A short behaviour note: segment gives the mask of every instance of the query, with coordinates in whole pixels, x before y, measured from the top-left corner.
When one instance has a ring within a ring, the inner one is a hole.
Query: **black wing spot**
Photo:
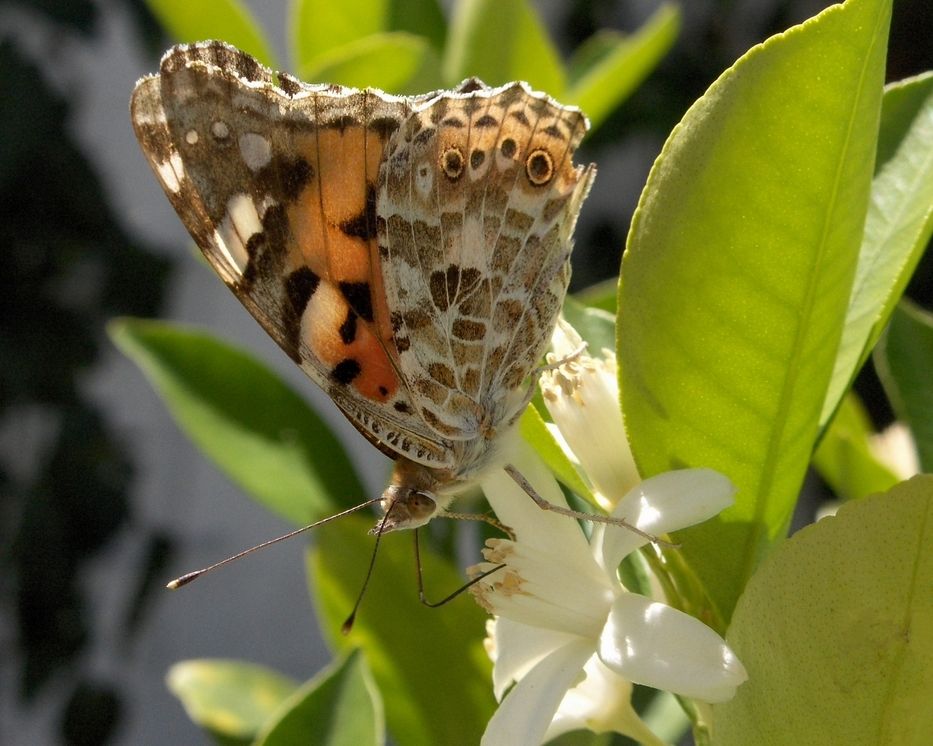
[[[514,139],[510,138],[505,138],[500,145],[500,150],[503,156],[507,158],[512,158],[515,154],[517,150],[517,145]]]
[[[338,286],[342,294],[352,309],[366,322],[373,322],[374,318],[369,282],[340,282]]]
[[[342,342],[346,345],[350,345],[355,341],[357,332],[357,315],[352,309],[348,309],[346,318],[339,328],[339,332]]]
[[[274,164],[280,179],[282,193],[287,201],[295,201],[303,189],[314,177],[314,169],[308,161],[302,157],[290,159],[283,159]]]
[[[307,304],[320,284],[320,277],[307,267],[302,267],[290,274],[285,281],[285,290],[290,306],[296,317],[300,318]]]
[[[374,185],[368,184],[364,208],[362,212],[340,224],[340,229],[345,235],[367,241],[377,237],[377,218],[376,207],[377,195]]]
[[[352,358],[346,358],[336,365],[331,372],[331,378],[336,382],[343,385],[348,385],[360,375],[362,369],[359,362]]]

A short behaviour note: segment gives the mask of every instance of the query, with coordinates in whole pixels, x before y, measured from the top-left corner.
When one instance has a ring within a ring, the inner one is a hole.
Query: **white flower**
[[[721,638],[700,621],[667,605],[629,591],[621,582],[616,571],[621,560],[647,542],[642,536],[623,528],[597,524],[589,541],[574,520],[541,510],[504,472],[488,477],[482,485],[499,519],[516,531],[516,540],[490,540],[484,553],[488,561],[474,568],[478,573],[503,563],[507,566],[473,586],[474,595],[497,617],[494,623],[494,692],[502,703],[489,723],[482,742],[486,746],[533,744],[575,728],[586,727],[596,731],[614,730],[648,743],[659,743],[628,704],[632,681],[707,702],[727,701],[746,678],[745,670]],[[670,472],[642,482],[621,499],[612,514],[655,536],[692,525],[718,513],[732,502],[733,487],[728,480],[712,470],[694,469]],[[558,485],[540,460],[526,449],[515,464],[544,498],[560,506],[567,506]],[[515,686],[501,699],[512,682]]]
[[[585,353],[574,356],[582,347],[583,340],[570,325],[560,318],[551,340],[553,352],[548,355],[549,364],[566,359],[565,364],[541,374],[540,383],[543,400],[556,426],[552,432],[572,460],[580,466],[591,482],[595,496],[603,508],[609,510],[640,480],[629,445],[619,407],[619,391],[615,355],[606,349],[598,358]]]

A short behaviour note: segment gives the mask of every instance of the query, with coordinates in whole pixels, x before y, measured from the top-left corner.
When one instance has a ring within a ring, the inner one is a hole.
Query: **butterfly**
[[[574,166],[573,155],[589,125],[583,114],[517,82],[493,89],[472,78],[456,88],[412,96],[393,96],[378,90],[304,84],[287,73],[274,73],[247,54],[220,41],[175,46],[163,56],[159,73],[139,80],[131,99],[131,121],[144,154],[176,212],[214,270],[260,324],[372,444],[395,461],[392,479],[382,496],[381,532],[424,525],[487,469],[501,467],[500,446],[528,404],[568,286],[573,228],[595,174],[595,165]]]

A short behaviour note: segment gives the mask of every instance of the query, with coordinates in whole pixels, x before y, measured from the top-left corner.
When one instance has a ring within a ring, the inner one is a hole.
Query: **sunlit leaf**
[[[845,500],[854,499],[889,489],[899,481],[898,477],[874,455],[869,446],[870,438],[874,433],[867,416],[854,394],[850,393],[843,401],[814,453],[812,464],[838,497]]]
[[[342,507],[358,502],[363,490],[344,451],[326,425],[290,387],[253,357],[200,331],[158,321],[124,319],[110,324],[109,333],[116,345],[139,366],[165,402],[181,428],[217,466],[266,507],[299,525],[328,515]]]
[[[332,524],[318,535],[317,546],[309,552],[312,593],[322,629],[334,649],[362,648],[384,699],[389,732],[397,742],[412,745],[475,746],[494,708],[491,683],[491,665],[482,647],[486,616],[467,593],[435,610],[418,603],[411,531],[382,536],[375,570],[353,629],[346,637],[339,632],[361,589],[373,549],[374,538],[366,533],[375,521],[355,516]],[[422,546],[422,554],[426,592],[430,600],[437,600],[464,584],[464,577],[455,571],[450,561]]]
[[[446,82],[452,86],[466,77],[477,76],[490,85],[499,85],[514,80],[524,80],[533,87],[559,99],[565,94],[565,77],[559,55],[533,5],[527,0],[462,0],[456,4],[456,11],[452,21],[443,69]]]
[[[302,79],[332,83],[361,88],[372,87],[393,93],[406,94],[419,93],[438,88],[441,84],[439,69],[439,59],[435,51],[424,38],[401,32],[375,34],[330,50],[326,53],[315,57],[301,73]]]
[[[909,302],[903,301],[892,316],[890,325],[876,355],[876,367],[898,417],[910,427],[915,439],[922,470],[933,473],[933,315]]]
[[[849,387],[883,331],[933,232],[933,72],[888,86],[883,100],[878,157],[857,271],[832,380],[824,404],[820,424],[827,422],[845,390]]]
[[[421,37],[437,51],[442,47],[446,28],[443,14],[436,0],[342,0],[338,3],[331,0],[297,0],[292,3],[290,28],[292,51],[299,70],[313,69],[317,65],[316,58],[334,49],[363,39],[369,35],[400,31]],[[376,86],[375,82],[363,85]]]
[[[326,669],[296,691],[283,705],[256,742],[255,746],[362,746],[379,746],[384,743],[384,722],[380,697],[360,651],[353,651],[345,660]]]
[[[224,41],[252,55],[268,66],[275,67],[276,61],[263,32],[246,6],[238,0],[145,0],[154,15],[177,42],[188,43],[216,39]]]
[[[682,467],[710,467],[728,476],[739,487],[734,506],[708,522],[677,534],[685,556],[702,579],[726,621],[747,578],[770,548],[784,537],[817,436],[820,411],[832,371],[853,280],[871,182],[881,99],[890,4],[887,0],[850,0],[752,49],[714,83],[673,132],[653,168],[634,217],[623,264],[619,306],[619,357],[623,405],[634,454],[643,477]]]
[[[580,106],[595,129],[627,97],[656,66],[671,47],[677,36],[680,24],[680,13],[675,5],[662,5],[637,33],[627,36],[608,31],[600,32],[589,44],[585,43],[576,53],[586,57],[570,62],[574,74],[566,95],[566,102]]]
[[[298,683],[268,668],[246,662],[214,659],[180,661],[170,668],[166,677],[167,686],[182,703],[191,720],[215,735],[233,739],[252,740],[268,720],[298,688]]]
[[[933,477],[923,476],[898,485],[889,492],[845,504],[836,515],[804,528],[775,552],[752,578],[736,609],[727,640],[750,674],[731,702],[714,707],[716,746],[784,746],[788,744],[887,744],[901,746],[924,746],[933,731],[933,600],[933,520]]]

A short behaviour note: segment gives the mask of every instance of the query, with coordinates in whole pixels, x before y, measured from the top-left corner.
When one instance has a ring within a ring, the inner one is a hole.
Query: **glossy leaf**
[[[859,498],[889,489],[900,480],[890,468],[878,460],[870,448],[870,438],[875,434],[867,415],[854,394],[850,393],[843,401],[814,453],[812,465],[840,499],[847,500]]]
[[[933,72],[888,86],[883,102],[877,164],[856,275],[832,380],[824,403],[821,424],[826,422],[867,358],[884,329],[933,232]]]
[[[736,609],[727,640],[748,671],[749,678],[731,702],[714,707],[716,746],[783,746],[788,743],[919,746],[928,744],[933,727],[933,594],[933,520],[933,477],[925,475],[900,484],[890,491],[844,505],[835,516],[804,528],[775,552],[753,577]]]
[[[262,504],[294,523],[303,524],[323,517],[358,501],[364,492],[344,451],[325,424],[292,389],[261,363],[243,352],[204,333],[164,322],[125,319],[112,323],[108,330],[115,344],[139,366],[169,408],[179,426],[220,469]]]
[[[680,27],[680,13],[675,5],[662,5],[637,33],[629,36],[603,31],[582,46],[576,53],[587,58],[571,60],[571,69],[576,73],[566,93],[566,102],[579,106],[590,120],[593,127],[597,128],[628,95],[632,92],[657,65],[674,43]],[[601,48],[594,54],[593,46]]]
[[[603,350],[614,350],[615,344],[615,318],[613,314],[598,308],[591,307],[572,297],[567,297],[563,306],[562,313],[564,317],[582,337],[587,346],[588,353],[595,357],[600,356]]]
[[[908,424],[915,439],[922,470],[933,473],[933,314],[915,306],[904,300],[892,316],[890,325],[876,355],[876,368],[899,419]]]
[[[309,553],[311,589],[322,630],[334,649],[363,648],[384,701],[390,735],[398,742],[411,746],[440,744],[474,746],[494,709],[491,682],[491,665],[482,646],[486,616],[467,593],[435,610],[418,603],[411,531],[383,535],[374,573],[352,631],[346,637],[339,632],[361,588],[375,541],[367,532],[374,520],[353,516],[328,526]],[[426,594],[434,601],[461,586],[465,580],[446,559],[422,546]]]
[[[565,92],[565,77],[559,55],[533,5],[527,0],[461,0],[456,6],[456,11],[451,23],[443,69],[446,82],[451,86],[470,76],[477,76],[490,85],[500,85],[513,80],[524,80],[534,88],[545,92],[560,100]]]
[[[735,505],[710,521],[675,536],[725,619],[761,557],[785,534],[816,438],[819,418],[847,308],[872,178],[890,8],[888,0],[850,0],[752,49],[716,81],[676,127],[653,168],[635,214],[623,264],[619,306],[619,354],[623,408],[636,462],[645,477],[674,468],[710,467],[728,476],[739,487]]]
[[[614,278],[609,278],[603,281],[596,283],[575,293],[572,297],[577,301],[593,308],[597,308],[610,314],[615,318],[618,298],[618,281]]]
[[[167,672],[166,683],[173,694],[179,699],[193,722],[220,738],[252,741],[275,711],[298,689],[298,683],[268,668],[246,662],[214,659],[186,660],[175,664]]]
[[[309,70],[318,66],[317,58],[330,51],[373,34],[400,31],[423,37],[426,42],[436,49],[441,49],[446,31],[443,14],[436,0],[344,0],[337,2],[330,0],[296,0],[292,5],[290,30],[292,51],[299,70]],[[375,82],[363,85],[376,86]]]
[[[257,740],[255,746],[305,746],[310,743],[316,746],[379,746],[384,743],[384,722],[381,699],[361,653],[355,650],[343,661],[329,667],[299,689],[282,706],[281,711]]]
[[[223,40],[252,55],[268,66],[276,67],[276,60],[262,30],[245,5],[237,0],[146,0],[148,7],[166,30],[177,42],[188,43],[213,39]]]
[[[333,49],[315,58],[301,73],[302,79],[322,81],[360,88],[372,87],[393,93],[419,93],[438,88],[441,84],[438,55],[424,38],[402,32],[375,34]]]

